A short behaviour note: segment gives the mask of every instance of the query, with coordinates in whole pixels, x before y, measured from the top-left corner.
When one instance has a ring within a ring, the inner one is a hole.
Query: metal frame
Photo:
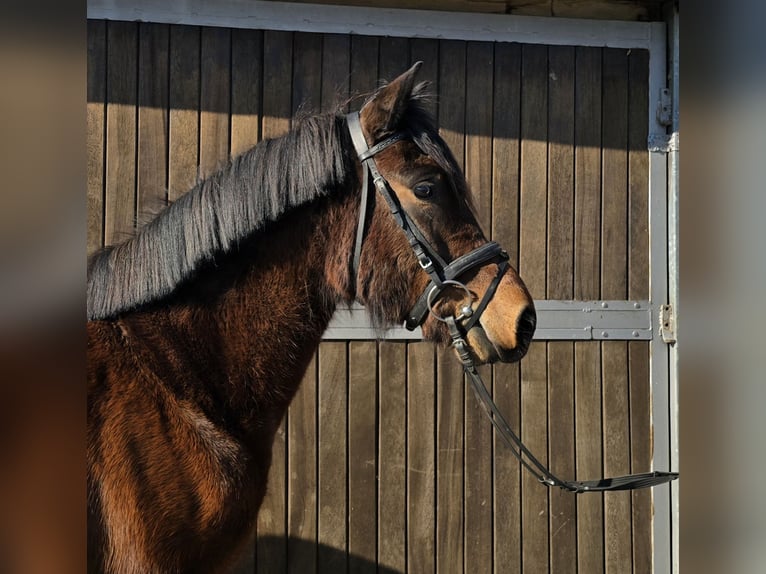
[[[185,0],[179,3],[160,0],[87,0],[87,18],[242,28],[468,40],[646,49],[650,51],[649,76],[649,221],[650,243],[650,302],[637,302],[648,307],[651,319],[646,330],[646,314],[637,313],[630,318],[622,317],[612,329],[627,329],[608,338],[633,340],[636,324],[650,343],[653,443],[653,465],[662,470],[678,470],[677,408],[677,346],[664,343],[659,326],[661,306],[668,303],[678,310],[677,263],[677,76],[677,14],[671,16],[672,63],[673,132],[670,136],[656,118],[666,84],[666,23],[623,22],[430,11],[305,4],[271,1],[243,0]],[[678,548],[678,480],[669,487],[653,489],[653,570],[662,574],[679,571]],[[549,333],[539,333],[537,338],[580,338],[588,326],[583,308],[593,302],[539,301],[541,328]],[[599,320],[612,321],[618,316],[604,310]],[[365,339],[381,335],[367,326]],[[609,305],[632,304],[628,302],[605,302]],[[590,325],[589,336],[599,332]],[[554,316],[565,325],[553,324]],[[400,331],[392,330],[388,336],[396,336]],[[407,338],[417,338],[406,330]]]

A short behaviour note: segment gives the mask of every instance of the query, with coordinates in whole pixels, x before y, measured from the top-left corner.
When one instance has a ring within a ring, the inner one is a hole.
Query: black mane
[[[87,285],[87,314],[89,320],[109,318],[166,296],[204,264],[211,261],[218,254],[227,252],[266,223],[277,219],[288,210],[350,185],[356,177],[352,148],[344,116],[338,114],[306,117],[283,137],[263,141],[247,152],[232,160],[231,164],[198,184],[125,242],[99,251],[89,259]]]

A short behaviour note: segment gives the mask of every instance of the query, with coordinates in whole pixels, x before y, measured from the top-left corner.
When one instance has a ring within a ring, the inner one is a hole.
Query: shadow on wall
[[[317,572],[330,572],[337,574],[346,572],[378,574],[403,574],[403,570],[394,569],[378,563],[372,560],[351,554],[342,549],[335,548],[315,541],[290,537],[262,536],[248,545],[248,549],[228,574],[279,574],[291,572],[306,574]]]

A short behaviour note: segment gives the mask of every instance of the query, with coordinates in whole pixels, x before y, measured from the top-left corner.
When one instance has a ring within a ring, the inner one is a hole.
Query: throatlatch
[[[507,253],[495,242],[490,242],[448,263],[439,255],[400,204],[388,183],[380,174],[374,160],[375,155],[389,146],[410,136],[400,131],[369,148],[362,130],[358,111],[347,115],[348,128],[363,170],[362,196],[353,257],[350,267],[353,279],[357,279],[362,246],[366,230],[368,209],[370,201],[369,178],[371,174],[374,186],[385,199],[395,220],[404,233],[421,267],[429,276],[431,281],[409,314],[405,324],[410,331],[422,324],[429,312],[448,326],[452,342],[475,394],[492,424],[513,454],[542,484],[575,493],[629,490],[651,487],[670,482],[678,477],[678,473],[658,471],[590,481],[565,481],[555,476],[526,448],[507,422],[492,399],[475,366],[466,339],[467,332],[476,325],[493,296],[509,266]],[[476,309],[472,308],[469,289],[458,278],[472,269],[482,266],[494,260],[498,261],[498,271]],[[450,287],[457,287],[468,293],[469,301],[458,307],[459,316],[440,317],[433,312],[433,305],[443,291]]]

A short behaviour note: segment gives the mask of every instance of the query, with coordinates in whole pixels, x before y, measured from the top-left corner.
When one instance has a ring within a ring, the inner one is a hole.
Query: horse
[[[357,114],[334,113],[305,117],[282,137],[262,141],[220,171],[200,182],[125,242],[98,251],[88,261],[87,302],[88,401],[87,405],[88,571],[115,574],[162,572],[225,572],[252,531],[265,493],[274,435],[337,306],[355,301],[363,304],[375,326],[382,328],[410,321],[421,325],[423,338],[443,344],[460,339],[464,356],[479,364],[522,359],[534,333],[535,313],[531,296],[502,248],[487,240],[477,221],[466,179],[426,108],[427,84],[415,82],[419,63],[369,96]]]

